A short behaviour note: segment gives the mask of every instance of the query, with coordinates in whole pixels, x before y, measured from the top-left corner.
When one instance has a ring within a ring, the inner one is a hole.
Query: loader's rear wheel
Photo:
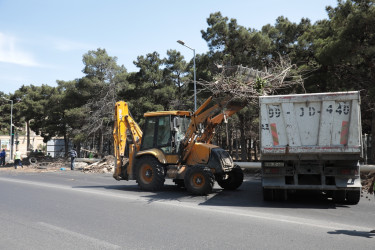
[[[185,188],[185,184],[183,179],[173,179],[173,182],[180,188]]]
[[[241,186],[243,182],[244,175],[242,169],[237,165],[235,165],[233,169],[228,174],[228,175],[227,179],[218,178],[217,181],[217,182],[220,186],[226,190],[234,190]]]
[[[191,166],[193,167],[189,167],[185,175],[184,181],[186,189],[190,192],[195,195],[206,195],[212,192],[215,180],[215,178],[213,174],[210,170],[209,168],[198,166]]]
[[[144,190],[153,191],[162,189],[165,181],[164,172],[164,168],[160,162],[159,164],[159,161],[153,157],[149,156],[145,156],[137,160],[137,181],[140,188]]]
[[[348,190],[346,193],[346,198],[348,203],[351,204],[358,204],[361,195],[360,190]]]
[[[125,165],[121,166],[121,178],[125,180],[128,180],[129,178],[127,170],[128,166],[129,166],[129,162],[125,163]]]

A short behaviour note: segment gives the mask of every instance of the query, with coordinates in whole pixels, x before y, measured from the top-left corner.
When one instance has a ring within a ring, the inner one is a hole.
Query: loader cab
[[[141,147],[140,151],[156,148],[161,150],[165,154],[178,154],[180,148],[181,140],[183,140],[188,127],[190,122],[190,112],[184,111],[164,111],[162,112],[153,112],[145,113],[145,123],[143,129],[143,133]]]

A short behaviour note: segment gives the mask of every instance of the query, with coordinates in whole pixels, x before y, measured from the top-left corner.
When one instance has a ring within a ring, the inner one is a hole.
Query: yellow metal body
[[[129,159],[128,172],[132,172],[132,169],[131,169],[134,158],[134,154],[140,150],[141,141],[142,137],[142,131],[137,123],[133,119],[130,115],[127,103],[123,101],[116,102],[115,115],[115,121],[113,133],[114,139],[114,148],[116,159],[115,169],[114,174],[114,179],[121,179],[121,166],[123,165],[123,161],[127,139],[128,132],[132,140],[133,143],[129,145]]]
[[[191,121],[183,142],[183,146],[184,150],[181,156],[181,162],[186,162],[189,158],[195,147],[194,145],[197,143],[202,143],[209,144],[211,141],[215,133],[215,127],[219,124],[224,120],[231,116],[243,108],[245,106],[233,105],[227,106],[228,99],[216,104],[209,108],[207,108],[212,101],[212,97],[210,97],[197,109],[191,117]],[[198,124],[204,124],[203,134],[198,129]],[[200,159],[196,159],[195,161],[200,161]]]
[[[204,143],[200,143],[198,142],[194,144],[188,157],[187,156],[186,165],[199,165],[199,164],[203,165],[207,164],[210,156],[211,150],[213,148],[218,148],[218,146],[210,144]]]
[[[163,153],[164,152],[159,149],[155,148],[147,150],[145,150],[141,151],[136,154],[136,157],[139,157],[143,155],[151,155],[158,159],[159,162],[163,164],[167,164],[170,165],[170,164],[174,165],[178,164],[178,162],[179,158],[177,154],[175,155],[167,155]]]
[[[128,135],[132,138],[132,142],[129,146],[129,163],[126,170],[127,179],[134,179],[133,168],[133,163],[135,158],[145,155],[152,155],[161,163],[167,166],[170,165],[178,166],[178,175],[183,177],[187,165],[207,164],[210,156],[211,150],[218,147],[210,144],[215,132],[215,127],[228,117],[240,110],[244,106],[228,106],[226,100],[209,107],[213,97],[209,97],[194,113],[187,111],[171,111],[149,112],[144,114],[145,117],[166,116],[166,115],[190,117],[191,120],[184,138],[181,143],[182,149],[181,154],[166,154],[161,150],[156,148],[140,151],[142,136],[142,131],[138,125],[130,115],[127,103],[122,101],[116,103],[115,114],[115,121],[113,133],[116,162],[114,178],[118,180],[122,179],[123,175],[122,170],[124,154]]]
[[[148,112],[144,114],[144,117],[161,116],[169,115],[184,116],[191,116],[191,112],[189,111],[160,111],[156,112]]]

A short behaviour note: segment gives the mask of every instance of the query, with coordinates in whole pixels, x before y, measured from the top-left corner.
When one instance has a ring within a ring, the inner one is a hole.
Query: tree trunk
[[[18,130],[16,130],[15,133],[15,138],[16,144],[15,142],[16,146],[16,151],[20,150],[19,149],[19,139]]]
[[[104,138],[103,134],[102,129],[99,129],[99,150],[98,154],[99,152],[99,157],[102,158],[103,154],[103,150]]]
[[[236,161],[240,160],[239,159],[239,147],[238,132],[236,128],[235,133],[235,145],[236,143],[235,147],[236,157]]]
[[[30,144],[30,122],[31,121],[27,120],[26,125],[27,133],[26,131],[27,135],[27,150],[28,152],[31,151]]]
[[[63,135],[64,139],[65,154],[65,158],[66,157],[68,156],[69,148],[69,142],[68,138],[66,134],[66,132],[64,132],[64,137]]]
[[[245,120],[243,116],[239,116],[240,120],[240,136],[241,154],[241,159],[242,161],[246,161],[247,157],[247,141],[245,135]]]
[[[249,162],[252,161],[252,155],[251,148],[252,150],[251,140],[252,142],[251,138],[251,136],[248,140],[248,148],[247,159]]]
[[[76,147],[77,157],[81,157],[81,142],[78,142]]]
[[[375,161],[375,110],[373,110],[372,114],[372,118],[371,135],[371,163],[374,163]]]
[[[108,141],[108,154],[110,155],[114,155],[113,148],[114,143],[112,139]]]
[[[226,149],[230,151],[229,145],[230,145],[229,130],[229,123],[226,123]]]
[[[255,141],[253,142],[254,154],[254,161],[258,162],[256,161],[258,161],[257,148],[257,142]]]
[[[229,121],[228,123],[227,128],[227,144],[228,142],[227,146],[229,151],[230,156],[231,155],[233,154],[233,135],[230,125]]]

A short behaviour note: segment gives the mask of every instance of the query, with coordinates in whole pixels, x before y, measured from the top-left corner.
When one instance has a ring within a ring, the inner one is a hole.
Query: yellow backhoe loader
[[[212,192],[215,179],[221,187],[228,190],[235,190],[243,183],[243,173],[240,167],[235,165],[230,155],[223,149],[210,143],[213,138],[216,126],[241,109],[242,105],[229,105],[227,101],[222,101],[214,105],[211,96],[194,113],[189,111],[171,111],[149,112],[144,114],[145,120],[143,131],[130,115],[127,102],[121,101],[117,102],[115,108],[115,122],[113,132],[116,163],[113,177],[117,180],[136,180],[141,189],[153,191],[162,189],[166,178],[170,178],[179,186],[184,187],[190,192],[196,195],[206,195]],[[125,157],[127,152],[130,157]]]

